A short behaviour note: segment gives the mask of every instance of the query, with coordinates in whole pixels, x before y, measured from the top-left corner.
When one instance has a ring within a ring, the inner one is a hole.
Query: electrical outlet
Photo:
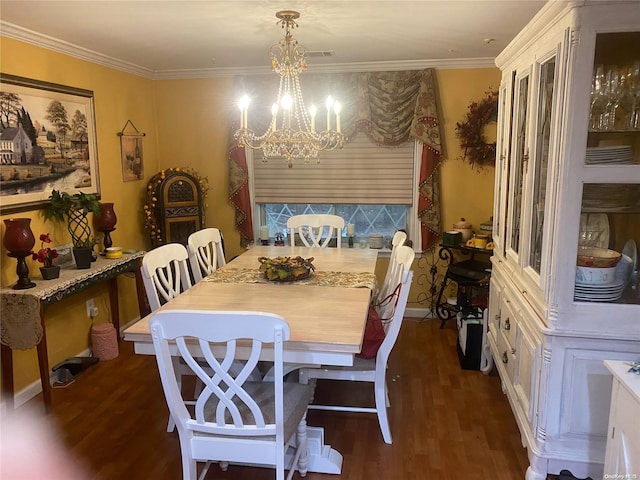
[[[92,298],[86,301],[86,307],[87,315],[88,317],[92,317],[92,311],[95,307],[95,302],[93,298]]]
[[[92,307],[91,310],[90,314],[91,318],[93,318],[97,317],[99,312],[98,307]]]

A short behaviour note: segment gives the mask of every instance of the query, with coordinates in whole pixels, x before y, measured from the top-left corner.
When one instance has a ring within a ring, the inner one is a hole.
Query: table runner
[[[253,283],[276,284],[291,285],[289,284],[342,287],[368,288],[375,292],[376,286],[376,278],[374,273],[362,272],[355,273],[351,272],[315,271],[308,278],[291,282],[276,282],[267,280],[264,276],[264,273],[256,269],[237,269],[225,267],[216,271],[202,280],[208,282],[231,283]]]
[[[23,290],[14,290],[10,287],[0,288],[0,316],[2,320],[0,327],[0,342],[14,349],[25,350],[33,347],[41,341],[43,333],[40,316],[40,309],[63,299],[102,281],[131,270],[132,261],[143,256],[145,252],[140,251],[132,254],[126,254],[118,259],[108,259],[100,257],[89,269],[81,270],[74,268],[62,268],[58,279],[49,280],[31,279],[36,283],[36,287]]]

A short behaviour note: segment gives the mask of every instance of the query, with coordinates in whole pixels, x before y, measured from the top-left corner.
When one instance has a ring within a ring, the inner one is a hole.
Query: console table
[[[489,284],[491,273],[491,265],[489,258],[492,254],[492,250],[483,249],[461,245],[455,246],[440,244],[439,258],[448,261],[447,270],[439,289],[436,301],[436,315],[441,321],[441,329],[447,321],[465,308],[472,306],[472,294],[474,289],[478,289],[483,292],[488,293]],[[450,281],[456,282],[458,286],[457,304],[452,305],[442,298],[444,290]],[[455,261],[454,252],[458,252],[468,258],[461,261]]]
[[[140,272],[141,261],[145,252],[126,254],[118,259],[108,259],[101,257],[91,264],[91,268],[79,270],[74,267],[61,269],[59,278],[53,280],[31,279],[37,284],[33,288],[22,290],[14,290],[9,287],[0,289],[0,307],[2,322],[0,333],[3,390],[9,406],[13,408],[14,396],[13,367],[12,349],[25,350],[36,346],[45,410],[49,412],[51,404],[51,387],[49,381],[49,367],[45,323],[45,315],[47,307],[101,282],[108,281],[111,313],[111,318],[118,335],[120,326],[117,278],[120,274],[131,272],[135,273],[138,304],[141,318],[150,313]]]

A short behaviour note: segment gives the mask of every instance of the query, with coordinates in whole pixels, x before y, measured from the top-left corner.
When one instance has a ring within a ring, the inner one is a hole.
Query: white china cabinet
[[[611,405],[608,428],[609,426],[604,471],[604,478],[637,479],[640,471],[640,430],[637,423],[631,419],[637,418],[640,408],[640,376],[630,372],[629,362],[605,361],[605,366],[613,375],[613,384],[611,398]]]
[[[640,244],[640,18],[639,1],[613,1],[549,2],[495,60],[503,75],[500,87],[494,223],[494,251],[491,283],[488,342],[530,460],[526,480],[546,480],[547,474],[569,469],[578,478],[602,479],[612,379],[602,360],[640,360],[640,289],[637,285],[636,244]],[[585,284],[576,281],[578,248],[585,245],[625,252],[609,284]]]

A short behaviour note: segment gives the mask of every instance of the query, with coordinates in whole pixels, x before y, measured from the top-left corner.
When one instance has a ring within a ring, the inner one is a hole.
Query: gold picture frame
[[[80,192],[100,195],[93,91],[87,90],[0,73],[0,116],[3,148],[0,154],[0,213],[4,214],[44,208],[53,189],[75,193]]]

